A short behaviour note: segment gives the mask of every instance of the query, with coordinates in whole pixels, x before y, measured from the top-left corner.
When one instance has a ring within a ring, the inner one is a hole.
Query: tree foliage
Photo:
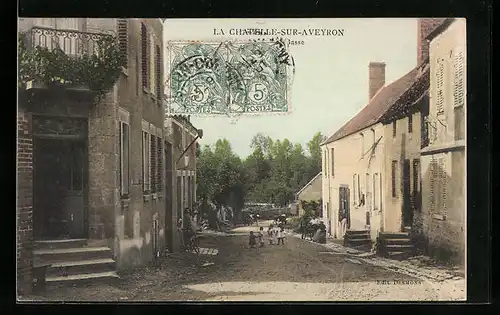
[[[205,202],[212,202],[217,207],[230,206],[237,212],[242,209],[245,202],[254,202],[271,203],[281,206],[285,206],[294,201],[295,193],[299,190],[321,171],[321,150],[320,145],[324,138],[318,131],[307,144],[307,150],[304,149],[300,143],[293,143],[287,139],[273,139],[261,133],[255,135],[251,142],[252,153],[242,160],[233,152],[230,143],[225,139],[219,139],[213,146],[206,146],[198,152],[198,197]]]

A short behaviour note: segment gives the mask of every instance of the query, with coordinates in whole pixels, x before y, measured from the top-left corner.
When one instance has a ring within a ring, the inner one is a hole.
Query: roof
[[[426,39],[430,41],[440,34],[450,26],[455,19],[453,18],[446,18],[446,19],[426,36]]]
[[[305,185],[295,194],[298,195],[309,186],[320,176],[321,176],[322,172],[320,172],[315,176]]]
[[[413,83],[419,72],[419,67],[416,67],[402,77],[390,84],[381,88],[363,109],[339,129],[331,136],[320,145],[324,145],[336,141],[373,125],[379,122],[381,118],[401,96]]]
[[[419,109],[420,102],[428,92],[430,84],[430,66],[428,62],[425,62],[418,67],[418,73],[414,81],[411,85],[401,96],[383,115],[380,120],[383,123],[388,123],[406,116],[411,111]]]
[[[171,118],[179,122],[184,126],[187,128],[191,128],[192,130],[196,132],[197,130],[197,129],[190,121],[190,116],[188,115],[167,114],[166,114],[165,118]]]

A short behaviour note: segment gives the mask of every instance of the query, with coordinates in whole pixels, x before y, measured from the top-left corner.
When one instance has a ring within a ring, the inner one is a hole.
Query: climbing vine
[[[102,96],[112,88],[120,76],[122,61],[122,55],[119,50],[115,36],[108,35],[97,39],[97,48],[95,52],[90,54],[82,54],[75,57],[67,55],[62,49],[58,48],[50,50],[48,48],[39,46],[28,48],[24,40],[24,35],[20,33],[18,46],[19,74],[19,86],[23,86],[27,82],[34,80],[48,84],[66,84],[85,85]]]

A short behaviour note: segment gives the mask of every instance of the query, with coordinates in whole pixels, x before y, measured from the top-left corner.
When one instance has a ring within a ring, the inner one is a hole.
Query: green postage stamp
[[[288,53],[287,44],[282,39],[274,39],[269,41],[227,42],[206,42],[174,41],[168,42],[167,49],[170,69],[168,83],[167,95],[169,111],[174,114],[222,115],[226,114],[277,113],[289,112],[290,106],[290,90],[295,68],[293,57]]]

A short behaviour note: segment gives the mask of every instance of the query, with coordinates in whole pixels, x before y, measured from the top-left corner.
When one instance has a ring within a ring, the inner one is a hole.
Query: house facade
[[[422,184],[423,233],[428,243],[429,255],[446,260],[453,260],[465,264],[466,232],[466,96],[466,24],[465,19],[448,19],[427,37],[430,42],[429,54],[430,70],[430,98],[429,113],[427,119],[429,138],[428,144],[421,150]]]
[[[444,22],[445,18],[423,18],[418,20],[417,29],[417,76],[414,83],[384,115],[381,120],[384,125],[385,149],[385,164],[386,174],[384,184],[385,198],[384,219],[383,226],[386,233],[408,232],[414,237],[422,234],[422,206],[421,202],[422,186],[420,151],[427,141],[427,129],[426,120],[429,110],[429,95],[430,75],[429,54],[429,44],[426,37]]]
[[[339,222],[344,215],[347,219],[347,229],[352,230],[369,230],[372,240],[375,240],[378,234],[384,227],[384,211],[387,200],[385,185],[387,173],[385,162],[385,128],[381,121],[382,117],[413,83],[418,72],[414,69],[401,78],[386,86],[385,81],[385,63],[371,62],[369,66],[369,102],[350,120],[335,133],[322,143],[323,157],[322,173],[323,177],[323,193],[324,221],[331,225],[332,237],[341,238]]]
[[[121,57],[121,71],[113,87],[103,97],[96,97],[96,92],[88,86],[59,85],[33,80],[19,88],[18,123],[18,277],[20,292],[30,292],[33,266],[42,261],[53,261],[53,269],[84,250],[88,258],[98,256],[107,261],[99,265],[88,264],[90,270],[78,271],[78,264],[66,264],[66,271],[72,274],[86,273],[99,278],[92,270],[102,269],[101,275],[114,276],[113,271],[145,264],[165,247],[165,217],[167,207],[166,182],[165,177],[170,166],[165,163],[164,106],[162,98],[163,84],[163,43],[162,24],[159,19],[21,18],[19,22],[19,31],[28,50],[40,46],[51,50],[57,48],[69,57],[80,57],[98,52],[102,39],[116,36]],[[47,282],[54,280],[58,274],[49,268]],[[53,248],[65,248],[65,254],[59,257]]]
[[[321,204],[322,192],[322,174],[320,171],[316,176],[312,178],[309,182],[296,193],[295,198],[296,203],[298,203],[298,212],[300,216],[304,214],[304,210],[303,208],[302,201],[310,202],[311,201],[315,201]]]

